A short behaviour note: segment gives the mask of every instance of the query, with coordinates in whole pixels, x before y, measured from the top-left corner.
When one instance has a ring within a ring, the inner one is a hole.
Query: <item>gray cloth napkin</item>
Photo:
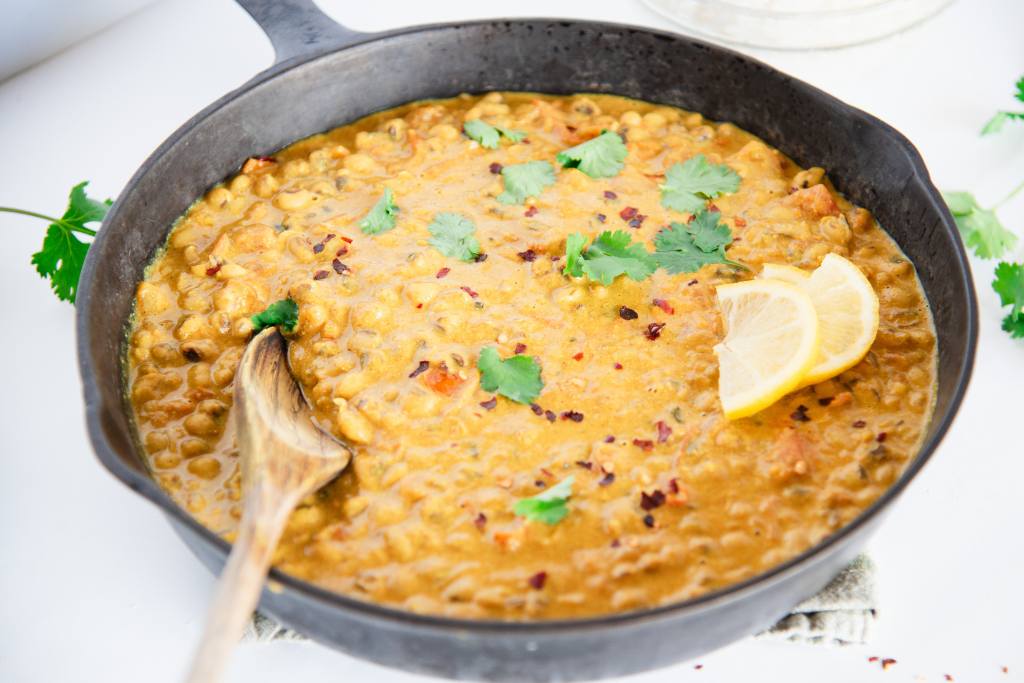
[[[808,644],[836,646],[867,643],[876,617],[875,566],[867,555],[860,555],[820,592],[796,606],[791,613],[756,637]],[[282,640],[305,640],[304,636],[281,625],[272,619],[257,612],[247,626],[242,638],[243,642],[264,642]]]

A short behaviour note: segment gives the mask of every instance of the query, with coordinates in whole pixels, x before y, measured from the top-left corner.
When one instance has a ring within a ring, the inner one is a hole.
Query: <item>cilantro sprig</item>
[[[521,141],[526,137],[526,133],[499,126],[495,126],[478,119],[464,121],[463,130],[467,137],[477,142],[483,147],[490,149],[498,148],[501,136],[514,143]]]
[[[396,222],[396,218],[399,208],[393,201],[393,194],[390,188],[385,187],[382,197],[375,204],[359,224],[361,231],[368,235],[376,235],[394,229]]]
[[[662,206],[681,212],[693,214],[704,208],[707,201],[726,193],[736,192],[739,188],[741,177],[725,164],[710,164],[703,154],[698,154],[685,162],[673,164],[666,173],[665,183],[660,185]]]
[[[483,390],[499,394],[513,401],[524,404],[530,404],[538,397],[543,386],[540,366],[534,358],[523,355],[515,355],[505,360],[501,359],[495,347],[485,347],[480,352],[477,363],[480,374],[480,385]]]
[[[655,250],[653,257],[657,264],[673,274],[695,272],[704,265],[718,263],[746,269],[744,265],[727,258],[725,250],[732,241],[731,229],[720,221],[720,212],[701,210],[697,211],[692,221],[688,223],[673,222],[670,226],[657,233],[654,240]]]
[[[298,320],[298,305],[290,297],[275,302],[267,306],[262,312],[255,314],[251,318],[254,328],[254,334],[259,332],[268,327],[277,326],[284,332],[289,333],[295,330]]]
[[[480,255],[480,246],[474,234],[476,229],[475,225],[468,219],[458,213],[450,212],[442,212],[435,215],[434,219],[428,227],[431,236],[429,243],[446,256],[469,262],[473,261]]]
[[[1003,319],[1002,329],[1007,332],[1014,338],[1024,338],[1024,264],[1016,263],[1000,262],[995,270],[995,278],[992,283],[993,288],[999,296],[1002,305],[1011,307],[1010,313]]]
[[[526,198],[539,196],[544,189],[555,183],[555,171],[549,162],[537,160],[523,163],[504,166],[501,171],[504,182],[504,191],[496,198],[499,202],[507,204],[522,204]]]
[[[628,153],[627,147],[619,134],[608,131],[603,131],[597,137],[558,153],[555,159],[565,168],[576,168],[592,178],[609,178],[618,174],[622,169]]]
[[[656,262],[641,243],[632,243],[631,236],[625,231],[604,231],[585,249],[586,237],[579,233],[570,234],[566,241],[566,264],[562,273],[574,277],[585,276],[606,286],[610,285],[619,275],[625,275],[631,279],[641,281],[649,277],[657,268]]]
[[[568,513],[567,503],[572,494],[572,486],[574,482],[574,477],[570,475],[557,484],[534,496],[517,501],[513,509],[514,513],[530,520],[552,525],[556,524],[566,517]]]
[[[60,218],[12,207],[0,207],[0,211],[44,220],[50,223],[45,234],[41,249],[31,256],[31,260],[40,276],[50,281],[51,288],[59,299],[74,304],[81,272],[90,243],[82,240],[76,235],[96,236],[96,231],[85,226],[91,223],[97,223],[103,220],[111,204],[111,200],[99,201],[88,197],[85,190],[88,181],[83,181],[71,189],[67,208]]]
[[[977,256],[984,259],[998,258],[1013,248],[1017,241],[1017,236],[1005,228],[999,220],[994,207],[990,209],[982,208],[972,194],[965,192],[948,192],[943,195],[946,202],[968,247],[972,248]]]
[[[998,111],[985,125],[981,131],[981,135],[986,135],[993,134],[1001,130],[1008,121],[1015,120],[1024,122],[1024,112],[1020,112]],[[1024,102],[1024,75],[1015,83],[1016,91],[1014,96],[1019,102]]]

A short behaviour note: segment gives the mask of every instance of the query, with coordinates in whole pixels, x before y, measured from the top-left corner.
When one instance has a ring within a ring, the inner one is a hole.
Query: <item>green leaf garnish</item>
[[[995,278],[992,283],[992,287],[999,296],[1002,306],[1011,306],[1010,312],[1003,321],[1003,329],[1011,333],[1011,336],[1017,337],[1022,336],[1018,333],[1024,328],[1024,264],[1018,263],[1000,262],[995,269]]]
[[[521,164],[507,165],[502,168],[502,175],[504,182],[504,191],[496,198],[499,202],[507,204],[522,204],[526,198],[539,196],[542,191],[555,183],[555,171],[548,161],[531,161]]]
[[[642,243],[632,243],[630,234],[624,231],[604,231],[584,250],[586,239],[582,234],[576,233],[568,235],[566,242],[566,265],[563,270],[564,274],[576,277],[585,276],[606,286],[610,285],[619,275],[625,275],[631,279],[641,281],[650,276],[657,268],[657,264]]]
[[[251,317],[255,334],[268,327],[277,326],[284,332],[289,333],[293,331],[298,321],[298,306],[292,299],[286,298],[270,304],[267,308]]]
[[[564,168],[576,168],[592,178],[608,178],[617,175],[623,167],[628,153],[627,147],[619,134],[608,131],[603,131],[600,135],[590,140],[558,153],[555,158]]]
[[[985,125],[981,131],[981,135],[987,135],[995,133],[1001,130],[1006,122],[1013,120],[1024,121],[1024,112],[1017,112],[999,111]],[[1024,103],[1024,75],[1016,83],[1016,92],[1013,96],[1018,100]]]
[[[653,257],[658,264],[672,274],[695,272],[704,265],[718,263],[744,268],[745,266],[726,257],[725,249],[732,241],[731,231],[728,226],[720,222],[720,213],[716,211],[699,210],[690,223],[671,223],[670,227],[662,230],[654,238],[655,251]]]
[[[479,119],[465,121],[463,125],[464,133],[471,139],[478,142],[482,146],[489,149],[496,149],[499,145],[500,137],[504,137],[515,143],[525,138],[527,133],[489,124]]]
[[[707,200],[713,199],[724,193],[737,191],[740,184],[740,176],[725,164],[710,164],[703,154],[698,154],[685,162],[673,164],[666,173],[666,182],[660,186],[661,192],[661,202],[664,207],[681,212],[694,214],[704,208]]]
[[[89,198],[84,189],[89,182],[85,181],[73,187],[70,192],[68,206],[60,218],[12,207],[0,207],[0,211],[38,218],[50,222],[40,250],[31,256],[31,260],[40,276],[50,281],[51,288],[59,299],[74,304],[82,267],[90,244],[79,239],[75,233],[93,236],[97,233],[84,225],[102,221],[112,203],[109,199],[102,202]]]
[[[390,188],[385,187],[382,198],[373,206],[366,216],[358,225],[364,234],[375,235],[394,229],[399,208],[393,201],[393,195]]]
[[[465,261],[474,261],[480,253],[480,245],[474,235],[476,228],[472,222],[458,213],[450,212],[443,212],[435,215],[434,219],[427,229],[432,236],[428,242],[446,256]]]
[[[516,402],[526,404],[532,403],[540,393],[543,386],[540,366],[534,358],[523,355],[515,355],[506,360],[502,360],[494,347],[485,347],[481,351],[476,364],[480,373],[480,386],[485,391],[496,393]]]
[[[553,525],[561,521],[568,513],[567,503],[572,494],[572,487],[574,480],[574,476],[570,475],[557,484],[534,496],[517,501],[513,509],[515,514],[531,520]]]
[[[942,194],[952,213],[966,244],[973,249],[976,255],[981,258],[998,258],[1016,245],[1017,237],[1003,226],[996,215],[995,211],[982,208],[971,193],[964,192],[950,192]]]

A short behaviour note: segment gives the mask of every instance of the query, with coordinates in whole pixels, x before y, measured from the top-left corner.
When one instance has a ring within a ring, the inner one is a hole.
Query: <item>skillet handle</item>
[[[356,43],[367,34],[354,31],[341,25],[322,12],[312,0],[235,0],[253,18],[270,39],[275,51],[275,65],[297,58],[311,56]]]

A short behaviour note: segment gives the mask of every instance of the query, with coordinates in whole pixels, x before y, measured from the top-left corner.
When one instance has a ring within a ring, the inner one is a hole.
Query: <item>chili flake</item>
[[[598,213],[597,215],[596,213],[596,217],[599,222],[604,223],[607,219],[606,215],[602,213]]]
[[[319,270],[314,273],[313,280],[321,280],[327,278],[329,275],[328,271],[324,270]]]
[[[634,438],[632,442],[633,445],[638,447],[645,451],[649,451],[653,449],[654,443],[652,440],[643,440],[638,438]]]
[[[652,514],[646,514],[643,518],[643,523],[649,528],[655,528],[655,520]]]
[[[484,253],[480,253],[475,257],[474,262],[479,263],[486,261],[488,258],[488,254]]]
[[[479,403],[479,405],[487,410],[493,410],[497,404],[497,400],[496,396],[492,396],[492,398],[488,400]]]
[[[665,503],[666,497],[662,491],[656,489],[651,494],[641,491],[641,500],[640,505],[643,510],[647,511],[655,509],[661,506]]]
[[[647,216],[642,214],[638,214],[628,221],[628,225],[632,228],[637,229],[642,225]]]
[[[605,190],[603,193],[604,198],[612,200],[617,199],[617,194],[614,192],[609,190]]]
[[[540,571],[529,578],[528,582],[531,587],[537,590],[543,589],[547,578],[547,573],[544,571]]]
[[[649,340],[653,341],[659,338],[662,330],[666,324],[664,323],[650,323],[645,333],[645,337]]]
[[[615,474],[612,472],[607,472],[603,478],[598,482],[599,486],[603,487],[612,484],[615,480]]]
[[[834,397],[827,397],[819,398],[818,401],[819,406],[826,407],[830,405],[834,401]]]
[[[638,318],[638,313],[634,310],[625,306],[621,306],[619,310],[619,315],[622,319],[627,320],[634,320]]]
[[[345,246],[341,246],[336,252],[336,257],[340,257],[345,255],[348,254],[348,248]]]
[[[472,299],[478,298],[478,293],[467,286],[460,286],[460,289],[467,293]]]
[[[545,414],[543,408],[539,405],[535,403],[531,403],[530,406],[531,410],[538,416]]]
[[[615,439],[614,435],[609,434],[603,439],[604,443],[614,443]]]
[[[344,236],[341,236],[340,240],[341,239],[347,243],[351,244],[353,241],[352,239]]]
[[[554,423],[557,417],[554,412],[550,410],[546,410],[544,413],[546,419],[550,422]]]
[[[408,377],[410,378],[414,378],[428,369],[430,365],[429,361],[424,360],[420,361],[417,367]]]
[[[325,245],[321,242],[322,243],[318,243],[313,246],[313,253],[316,254],[323,252]]]
[[[584,356],[583,352],[579,352],[575,354],[574,353],[573,358],[574,360],[578,361],[582,360]]]
[[[593,464],[588,461],[579,460],[574,463],[583,468],[588,470],[592,470]]]
[[[474,524],[478,530],[483,531],[485,527],[487,522],[487,516],[483,513],[479,513],[474,520]]]
[[[527,350],[527,345],[523,343],[517,343],[514,348],[514,353],[517,355],[522,353]]]
[[[450,268],[444,267],[437,272],[435,277],[438,279],[441,279],[447,276],[450,272]]]
[[[794,412],[790,414],[790,418],[795,421],[802,422],[807,422],[811,421],[811,419],[807,412],[808,409],[806,405],[800,404]]]
[[[620,363],[616,362],[613,367],[617,370],[621,370],[623,369],[623,365]]]
[[[657,432],[657,443],[665,443],[671,435],[673,431],[663,420],[659,420],[656,424]]]
[[[529,217],[535,216],[538,211],[538,210],[536,206],[531,206],[524,212],[524,216]]]
[[[693,279],[687,283],[687,286],[692,286],[698,284],[698,280],[697,279]]]
[[[351,270],[347,265],[340,261],[339,259],[335,258],[332,262],[332,266],[337,274],[342,275]]]
[[[667,300],[659,298],[655,298],[652,300],[653,306],[654,305],[661,309],[665,313],[670,315],[674,314],[674,309]]]
[[[734,223],[736,227],[746,227],[747,223],[742,217],[738,216],[734,218]]]
[[[572,410],[562,412],[561,417],[562,420],[570,420],[579,423],[583,421],[584,417],[582,413]]]
[[[674,494],[678,494],[680,490],[678,484],[678,478],[673,478],[669,480],[668,487],[670,493]]]
[[[528,262],[532,262],[536,260],[537,254],[532,249],[528,249],[522,252],[518,252],[517,255],[524,261]]]
[[[876,437],[876,441],[880,443],[886,441],[887,437],[887,433],[885,432],[880,432]]]
[[[897,660],[893,658],[883,658],[881,661],[881,666],[883,670],[887,670],[891,666],[896,664]]]
[[[502,164],[496,162],[492,162],[489,166],[490,173],[495,174],[500,174],[503,168]]]
[[[852,423],[852,427],[857,428],[863,428],[866,426],[866,422],[863,420],[856,420],[856,421]]]
[[[629,221],[635,217],[638,213],[638,209],[634,207],[627,206],[619,212],[620,218],[625,221]]]
[[[207,276],[215,276],[220,270],[222,266],[221,262],[216,264],[217,265],[207,268],[205,272]]]

